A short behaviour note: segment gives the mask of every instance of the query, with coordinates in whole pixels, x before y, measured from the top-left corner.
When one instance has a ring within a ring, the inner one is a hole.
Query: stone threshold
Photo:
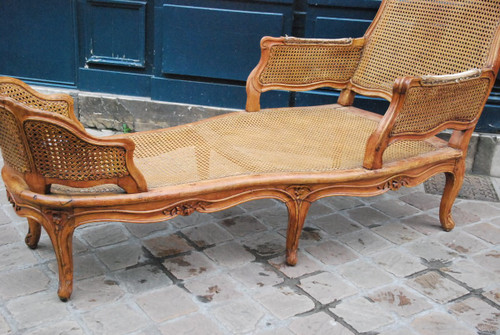
[[[85,127],[120,132],[125,130],[140,131],[170,127],[197,121],[203,119],[235,111],[236,109],[221,108],[215,107],[158,101],[145,97],[135,97],[83,91],[44,87],[39,86],[34,88],[43,93],[65,93],[71,95],[75,102],[75,111],[78,117]],[[487,133],[474,133],[469,145],[466,169],[467,173],[496,177],[500,177],[500,135]],[[438,136],[449,139],[451,132],[446,131]]]

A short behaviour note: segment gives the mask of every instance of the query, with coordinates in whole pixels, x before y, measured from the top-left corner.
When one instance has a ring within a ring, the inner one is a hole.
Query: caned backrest
[[[0,96],[8,97],[25,106],[38,110],[56,113],[69,119],[73,124],[83,130],[83,125],[79,122],[74,113],[74,105],[73,100],[69,95],[63,94],[52,94],[48,95],[39,93],[20,80],[9,77],[0,77]]]
[[[378,18],[366,34],[367,41],[358,67],[352,79],[354,87],[380,92],[386,97],[390,97],[395,78],[406,76],[439,75],[458,73],[472,69],[490,66],[492,54],[499,51],[494,49],[500,22],[500,0],[386,0]]]

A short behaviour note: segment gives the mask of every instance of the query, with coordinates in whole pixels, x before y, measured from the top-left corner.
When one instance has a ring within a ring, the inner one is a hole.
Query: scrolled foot
[[[286,261],[287,264],[291,266],[295,266],[297,263],[298,259],[297,254],[297,250],[287,250]]]
[[[439,216],[440,222],[443,230],[447,231],[451,231],[455,227],[455,223],[452,217],[452,206],[459,192],[463,182],[464,176],[462,172],[460,172],[455,174],[451,173],[445,173],[446,178],[446,182],[441,201],[440,205]]]
[[[25,238],[25,242],[28,247],[32,249],[36,249],[37,248],[41,233],[41,227],[39,223],[31,219],[28,219],[29,229],[27,234]]]
[[[29,232],[28,232],[25,238],[25,242],[27,246],[31,249],[36,249],[38,245],[38,240],[35,239],[33,235]]]
[[[441,219],[441,225],[444,231],[448,231],[447,232],[451,231],[455,227],[455,223],[452,217],[451,213],[446,216],[442,218]]]
[[[62,302],[67,302],[69,299],[72,293],[73,288],[72,281],[67,281],[65,282],[60,282],[58,290],[58,294],[59,298]]]

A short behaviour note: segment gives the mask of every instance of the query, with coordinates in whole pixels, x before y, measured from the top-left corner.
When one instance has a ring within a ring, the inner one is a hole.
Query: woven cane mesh
[[[350,45],[334,44],[319,44],[315,45],[299,44],[288,44],[284,45],[276,45],[271,47],[269,60],[259,79],[262,84],[271,84],[275,83],[292,85],[305,84],[327,81],[348,81],[353,75],[360,58],[362,48]]]
[[[30,171],[27,155],[21,137],[20,131],[15,118],[14,115],[5,109],[0,107],[0,146],[5,163],[17,171],[22,173]]]
[[[408,91],[407,96],[402,109],[397,118],[391,133],[391,136],[407,133],[423,133],[431,130],[447,121],[458,121],[469,122],[474,120],[482,110],[483,102],[489,91],[489,79],[475,79],[452,85],[445,85],[413,87]]]
[[[348,108],[332,105],[324,106],[264,110],[257,113],[233,113],[222,118],[210,119],[204,122],[155,132],[130,134],[130,138],[135,142],[134,161],[146,179],[149,188],[193,182],[230,176],[270,173],[295,172],[318,172],[362,167],[366,141],[377,126],[377,122],[349,112]],[[437,149],[428,143],[420,141],[395,142],[388,148],[384,156],[384,162],[389,162],[417,155]]]
[[[392,86],[396,78],[404,76],[437,75],[457,73],[471,69],[484,67],[494,34],[499,24],[500,18],[500,0],[448,0],[444,1],[424,0],[389,0],[384,13],[365,46],[360,63],[352,79],[354,83],[364,87],[383,90],[392,94]]]
[[[13,83],[0,83],[0,95],[6,96],[12,98],[20,103],[33,108],[45,111],[55,112],[56,113],[64,116],[69,117],[69,107],[67,102],[63,100],[45,100],[37,97],[32,94],[26,90],[22,87]]]
[[[67,130],[52,124],[41,121],[26,121],[24,126],[30,148],[34,157],[35,165],[39,173],[46,177],[64,180],[82,181],[97,180],[116,177],[120,177],[128,175],[128,171],[126,167],[125,150],[122,148],[96,145],[85,142]]]

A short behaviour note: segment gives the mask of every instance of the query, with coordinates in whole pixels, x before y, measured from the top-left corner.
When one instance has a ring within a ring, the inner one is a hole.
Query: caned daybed
[[[43,226],[51,239],[57,258],[59,273],[59,297],[65,301],[71,296],[73,275],[72,238],[75,227],[95,221],[153,222],[197,212],[215,212],[253,199],[272,198],[283,201],[288,208],[287,263],[293,266],[297,261],[298,241],[307,212],[312,202],[323,197],[337,195],[370,196],[419,184],[437,173],[446,173],[446,182],[439,213],[442,228],[450,231],[454,225],[450,210],[462,183],[468,142],[494,83],[500,64],[500,0],[384,0],[376,17],[363,38],[324,40],[286,37],[261,39],[262,58],[247,80],[247,110],[167,129],[96,138],[88,134],[73,113],[73,102],[68,95],[42,95],[17,79],[0,78],[0,144],[4,161],[2,175],[9,197],[18,215],[28,218],[29,228],[25,243],[35,249]],[[342,90],[338,102],[331,105],[260,110],[259,99],[262,92],[275,89],[300,91],[328,87]],[[352,106],[355,94],[380,97],[391,101],[387,112],[382,116]],[[454,131],[447,142],[434,136],[446,128]]]

